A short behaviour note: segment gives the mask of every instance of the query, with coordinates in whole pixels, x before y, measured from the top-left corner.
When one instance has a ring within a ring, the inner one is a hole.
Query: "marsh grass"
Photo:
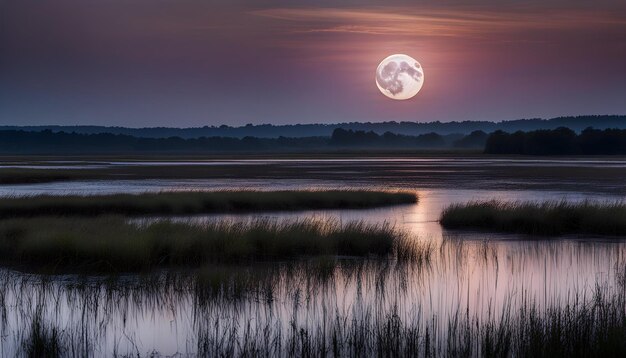
[[[626,202],[599,202],[587,201],[577,202],[557,201],[535,202],[509,202],[497,200],[475,201],[459,204],[454,204],[444,209],[440,217],[440,222],[443,227],[449,229],[470,229],[489,230],[537,235],[595,234],[600,235],[613,235],[622,236],[626,235]]]
[[[7,295],[8,300],[0,300],[0,309],[20,318],[14,320],[1,316],[0,333],[8,339],[6,356],[42,356],[42,351],[69,357],[102,356],[165,356],[173,351],[155,352],[151,341],[145,342],[132,332],[138,318],[152,320],[165,312],[176,317],[178,323],[190,321],[185,346],[176,346],[180,356],[313,357],[331,356],[430,357],[623,357],[626,353],[626,291],[622,278],[626,268],[623,258],[615,262],[615,277],[600,275],[590,287],[573,287],[558,298],[543,300],[529,291],[515,287],[506,288],[502,305],[492,305],[491,297],[471,309],[462,304],[449,310],[430,311],[431,301],[416,299],[404,300],[406,294],[417,287],[402,287],[401,283],[414,275],[399,279],[411,268],[421,271],[428,267],[387,260],[343,260],[327,256],[290,263],[266,264],[261,266],[215,265],[201,268],[197,276],[166,270],[147,275],[133,275],[94,279],[83,277],[79,280],[22,274],[12,271],[0,271],[0,297]],[[336,296],[336,290],[348,286],[375,292],[375,300],[358,295],[346,301]],[[464,245],[455,241],[443,244],[440,249],[452,256],[465,254],[448,245]],[[66,309],[58,303],[68,303],[76,312],[69,317]],[[19,354],[12,354],[10,343],[13,336]],[[387,282],[388,287],[378,290],[378,281]],[[190,305],[190,311],[178,305]]]
[[[236,324],[246,312],[239,309],[227,310],[228,303],[221,301],[215,306],[202,307],[203,302],[212,301],[217,297],[201,295],[194,300],[198,306],[194,313],[194,356],[305,357],[337,356],[355,357],[370,356],[393,357],[416,356],[423,357],[623,357],[626,353],[626,305],[624,290],[597,281],[595,288],[589,297],[573,291],[567,300],[543,306],[526,296],[520,302],[504,305],[499,312],[491,310],[485,314],[471,314],[461,309],[446,316],[419,314],[422,303],[414,302],[413,314],[408,314],[395,305],[388,309],[355,303],[351,309],[345,311],[331,308],[311,321],[297,318],[304,314],[305,306],[296,304],[298,296],[293,294],[294,310],[291,317],[276,316],[258,325],[249,319],[240,324]],[[94,327],[89,319],[80,319],[77,326],[66,326],[43,316],[43,304],[30,311],[25,311],[22,321],[26,328],[20,342],[24,356],[35,357],[50,356],[93,356],[97,354],[99,334],[92,332],[86,344],[81,340],[82,332],[105,328],[107,323],[99,323]],[[74,300],[85,300],[87,307],[103,304],[97,299],[102,293],[97,285],[86,289],[77,296],[70,296]],[[113,356],[143,356],[132,339],[125,353],[123,347],[115,347]],[[116,308],[121,300],[138,300],[136,296],[123,293],[123,287],[112,289],[115,295],[109,298]],[[188,286],[185,275],[184,286],[174,280],[174,293]],[[399,293],[389,293],[387,299],[394,300]],[[146,294],[160,296],[158,289]],[[277,324],[280,319],[290,320],[287,324]],[[53,299],[58,293],[54,290],[48,293]],[[159,289],[169,292],[168,283]],[[135,304],[149,305],[143,300]],[[159,301],[153,296],[148,302]],[[43,285],[38,290],[50,290]],[[510,291],[511,298],[519,294]],[[258,287],[266,284],[256,281]],[[261,303],[264,307],[273,303]]]
[[[408,192],[392,192],[365,190],[327,190],[281,191],[227,190],[225,191],[197,191],[99,195],[94,196],[72,195],[58,196],[44,195],[4,198],[0,199],[0,218],[29,217],[53,215],[64,216],[131,215],[185,215],[205,213],[244,212],[321,209],[359,209],[418,202],[416,194]]]
[[[485,314],[470,314],[462,309],[452,313],[446,319],[437,315],[419,314],[423,312],[419,303],[414,303],[413,314],[408,314],[395,305],[386,310],[379,307],[355,305],[352,310],[340,312],[331,310],[312,325],[297,321],[298,313],[294,312],[289,324],[285,326],[268,324],[259,328],[249,325],[220,327],[219,332],[214,332],[215,328],[212,321],[204,322],[198,328],[198,351],[201,356],[289,356],[306,357],[337,356],[358,357],[364,356],[403,357],[407,356],[442,357],[619,357],[626,355],[626,310],[625,291],[596,282],[595,288],[590,296],[581,295],[575,291],[564,301],[555,301],[546,306],[542,306],[524,294],[521,302],[513,304],[511,299],[520,293],[509,292],[510,300],[497,312],[491,309]],[[394,301],[393,296],[384,298]]]
[[[61,357],[63,353],[63,349],[67,342],[65,342],[60,330],[56,327],[46,325],[42,318],[41,314],[37,314],[32,318],[30,330],[27,336],[23,338],[22,345],[24,356],[31,358],[42,358],[40,357],[50,358]]]
[[[120,217],[75,218],[43,217],[44,218],[10,219],[0,221],[0,260],[10,263],[54,270],[65,268],[118,272],[148,270],[159,267],[196,266],[220,262],[243,262],[289,260],[297,258],[322,256],[393,257],[402,260],[424,260],[428,254],[417,250],[416,242],[404,233],[387,224],[368,224],[361,222],[352,222],[341,225],[337,221],[305,220],[286,221],[260,220],[248,222],[227,221],[223,220],[199,223],[164,220],[148,223],[132,223]]]

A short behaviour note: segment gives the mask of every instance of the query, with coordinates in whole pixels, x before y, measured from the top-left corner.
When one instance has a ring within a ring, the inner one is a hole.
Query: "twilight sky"
[[[585,114],[626,114],[626,0],[562,0],[386,1],[162,0],[0,0],[0,124],[86,124],[131,126],[194,126],[257,123],[287,124],[292,123],[406,120],[410,121],[493,120]],[[374,80],[376,66],[382,59],[393,53],[406,53],[421,62],[426,80],[420,93],[409,101],[394,101],[380,94]]]

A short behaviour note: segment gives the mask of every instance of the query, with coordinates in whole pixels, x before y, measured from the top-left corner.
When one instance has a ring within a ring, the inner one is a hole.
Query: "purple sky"
[[[292,123],[407,120],[411,121],[492,120],[586,114],[626,114],[626,1],[614,1],[518,1],[486,0],[464,1],[324,1],[98,0],[0,0],[0,124],[86,124],[131,126],[192,126],[257,123]],[[379,62],[392,53],[405,53],[419,60],[425,71],[425,84],[420,93],[409,101],[395,101],[382,96],[374,82],[375,70]]]

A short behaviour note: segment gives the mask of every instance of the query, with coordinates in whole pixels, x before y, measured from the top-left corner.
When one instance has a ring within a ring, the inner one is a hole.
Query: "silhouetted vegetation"
[[[386,132],[382,135],[378,135],[372,131],[367,132],[363,131],[355,131],[338,128],[334,130],[329,143],[332,145],[342,147],[348,146],[361,147],[376,147],[399,148],[442,148],[446,146],[446,142],[442,136],[435,133],[431,133],[414,136],[408,136],[395,134],[390,132]]]
[[[40,314],[37,314],[33,319],[31,323],[30,331],[26,339],[23,340],[22,347],[26,357],[33,358],[41,357],[46,358],[51,358],[62,357],[63,353],[67,354],[68,352],[63,352],[62,331],[54,327],[50,327],[46,326]]]
[[[270,138],[246,137],[242,138],[228,137],[205,137],[185,139],[179,137],[157,138],[144,138],[112,133],[84,134],[47,131],[29,132],[12,130],[0,132],[0,154],[109,154],[132,153],[170,153],[181,154],[247,152],[314,152],[353,149],[409,150],[455,148],[485,148],[486,153],[497,154],[563,155],[568,154],[626,154],[626,129],[607,129],[603,130],[587,128],[578,134],[570,128],[560,127],[555,129],[508,133],[499,130],[488,135],[482,130],[474,131],[468,135],[452,134],[442,135],[432,132],[414,136],[385,132],[381,136],[373,131],[335,129],[330,137],[288,137]]]
[[[105,133],[97,134],[85,134],[58,132],[47,130],[41,132],[9,131],[0,131],[0,154],[113,154],[136,153],[184,154],[247,152],[310,152],[343,150],[347,148],[368,149],[394,149],[398,150],[437,149],[452,147],[452,142],[463,137],[462,135],[450,135],[444,136],[434,133],[411,136],[400,135],[389,132],[379,135],[373,132],[356,131],[336,129],[331,137],[266,138],[248,137],[241,138],[227,137],[205,137],[185,139],[179,137],[157,138],[143,138],[126,135]]]
[[[104,282],[85,283],[77,282],[55,283],[52,290],[46,279],[29,279],[4,275],[1,283],[26,307],[21,310],[12,309],[10,301],[0,300],[0,309],[18,317],[16,330],[20,329],[21,345],[27,356],[39,357],[74,356],[95,356],[107,342],[99,332],[105,329],[113,334],[133,329],[125,325],[127,314],[133,307],[152,319],[168,307],[172,300],[193,302],[193,311],[182,318],[194,321],[194,329],[188,336],[194,356],[246,357],[317,357],[321,351],[333,356],[433,357],[622,357],[626,354],[626,298],[623,284],[598,279],[591,283],[593,289],[587,294],[581,289],[571,291],[564,299],[545,302],[525,297],[513,288],[506,290],[504,301],[509,303],[484,313],[457,308],[447,312],[430,312],[426,308],[434,304],[420,301],[386,306],[380,302],[403,302],[406,292],[399,288],[378,291],[374,303],[364,301],[361,293],[341,304],[322,295],[336,289],[336,282],[360,282],[374,275],[382,282],[402,273],[405,267],[382,266],[375,261],[371,264],[362,262],[338,267],[333,263],[278,269],[267,273],[244,271],[226,274],[215,268],[196,277],[169,273],[160,277],[145,274],[138,280],[108,279]],[[59,316],[44,317],[45,308],[62,306],[66,301],[82,314],[69,326]],[[120,347],[114,343],[113,356],[121,349],[125,356],[139,356],[138,347],[147,347],[134,336],[125,336],[132,344]],[[261,314],[277,306],[292,308],[291,315]],[[109,317],[124,315],[124,325],[120,330]],[[304,287],[317,293],[302,298],[302,282],[306,282]],[[32,300],[33,297],[46,297],[47,301]],[[315,302],[329,308],[318,309]],[[149,356],[161,356],[158,351]],[[95,320],[103,315],[107,319]]]
[[[342,225],[334,221],[303,220],[279,222],[267,220],[249,222],[221,221],[210,221],[203,223],[177,222],[165,220],[143,223],[131,223],[121,217],[73,218],[45,217],[47,218],[9,219],[0,221],[0,261],[11,264],[53,270],[66,268],[107,272],[123,272],[175,266],[196,267],[210,263],[284,260],[307,256],[343,255],[350,256],[385,256],[395,253],[395,258],[410,259],[416,242],[390,226],[354,222]]]
[[[606,203],[586,201],[578,203],[571,203],[563,201],[533,202],[508,202],[496,200],[476,201],[463,204],[454,204],[443,210],[440,220],[442,226],[449,229],[470,229],[489,230],[537,235],[590,234],[626,236],[626,204],[622,202]]]
[[[454,142],[453,145],[456,148],[474,148],[479,149],[477,148],[484,149],[488,136],[488,134],[483,131],[479,130],[478,131],[474,131],[468,135]]]
[[[278,191],[269,192],[248,190],[240,191],[229,191],[208,192],[198,191],[100,195],[94,196],[72,195],[57,196],[47,195],[7,198],[0,199],[0,218],[41,216],[50,215],[69,216],[67,215],[90,216],[108,214],[131,215],[185,215],[205,213],[250,212],[275,210],[340,209],[353,209],[412,203],[418,202],[416,194],[407,192],[390,192],[363,190]]]
[[[103,133],[120,134],[138,137],[151,138],[165,138],[172,137],[189,138],[212,137],[228,137],[241,138],[248,137],[269,138],[290,137],[294,138],[311,136],[322,137],[329,137],[336,128],[348,130],[368,132],[372,131],[378,134],[388,132],[411,136],[435,132],[443,135],[459,133],[468,134],[474,131],[483,131],[488,133],[498,130],[512,132],[521,130],[530,131],[542,129],[554,129],[560,127],[568,127],[578,132],[590,126],[601,129],[608,128],[617,128],[626,129],[626,116],[612,115],[593,115],[589,116],[561,117],[549,119],[529,119],[509,120],[497,122],[490,121],[414,122],[399,122],[393,121],[373,123],[369,122],[356,122],[329,124],[296,124],[290,125],[252,124],[236,127],[226,125],[191,128],[170,128],[164,127],[138,128],[92,126],[0,126],[0,130],[12,130],[39,131],[50,130],[54,132],[74,132],[82,134],[98,134]]]
[[[471,316],[459,310],[451,314],[447,321],[434,313],[430,319],[421,320],[423,307],[416,307],[412,313],[402,315],[395,309],[384,311],[367,311],[358,304],[346,314],[336,313],[315,326],[298,328],[293,322],[285,329],[280,325],[253,330],[253,337],[246,334],[229,334],[228,344],[212,335],[213,326],[207,325],[205,334],[199,343],[201,355],[235,356],[252,351],[251,356],[284,356],[315,357],[320,352],[332,352],[332,356],[363,357],[516,357],[623,357],[626,351],[626,301],[623,292],[606,293],[598,286],[590,300],[576,295],[564,302],[550,303],[549,307],[543,307],[535,301],[525,301],[516,309],[508,308],[500,312]],[[272,332],[271,337],[267,339],[267,331]],[[282,336],[286,338],[286,343],[281,341]]]
[[[609,155],[626,154],[626,129],[608,129],[602,130],[587,128],[579,134],[568,128],[561,127],[553,130],[536,130],[538,131],[508,133],[497,131],[489,135],[486,142],[485,153],[494,154],[515,154],[538,155]]]
[[[48,130],[40,132],[8,131],[0,131],[0,153],[45,153],[49,154],[54,153],[66,154],[77,153],[123,153],[146,152],[171,153],[195,153],[245,151],[292,151],[322,148],[328,146],[328,138],[319,137],[266,139],[251,137],[238,138],[224,137],[206,137],[183,139],[179,137],[159,138],[142,138],[125,135],[105,133],[97,134],[85,134],[58,132],[57,133]]]

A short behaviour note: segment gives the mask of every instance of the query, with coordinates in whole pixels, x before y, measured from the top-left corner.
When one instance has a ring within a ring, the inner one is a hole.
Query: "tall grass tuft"
[[[338,260],[334,262],[314,259],[285,264],[243,268],[239,265],[206,267],[195,276],[172,270],[164,270],[154,274],[72,279],[20,274],[13,271],[0,271],[0,294],[7,293],[14,300],[0,301],[0,311],[9,311],[9,319],[0,317],[0,322],[14,326],[3,332],[3,344],[8,344],[7,356],[23,356],[11,353],[11,335],[25,356],[55,356],[53,352],[61,352],[61,356],[104,356],[107,348],[116,356],[138,356],[153,349],[154,341],[142,342],[133,332],[141,327],[135,319],[151,321],[165,313],[186,330],[188,343],[185,354],[190,356],[309,357],[320,356],[449,357],[622,357],[626,355],[626,294],[621,275],[626,271],[622,258],[615,265],[616,281],[607,275],[598,276],[593,287],[574,288],[558,298],[543,300],[531,292],[514,286],[505,289],[502,304],[492,305],[492,300],[468,306],[455,300],[459,306],[432,310],[433,304],[428,296],[415,299],[408,295],[412,289],[426,286],[403,287],[405,270],[411,267],[385,260]],[[377,291],[368,299],[367,295],[342,296],[340,289],[348,287]],[[68,319],[65,304],[77,311]],[[389,283],[388,287],[378,291],[378,281]]]
[[[310,326],[293,321],[286,327],[279,325],[251,329],[247,326],[222,328],[217,335],[212,320],[199,328],[198,351],[201,355],[224,356],[300,356],[304,357],[327,356],[434,357],[622,357],[626,355],[626,307],[623,293],[611,292],[599,287],[590,300],[574,294],[572,299],[562,303],[543,307],[531,300],[526,300],[518,307],[505,306],[500,313],[491,312],[485,315],[470,315],[462,311],[453,312],[447,321],[436,315],[404,315],[394,306],[390,310],[378,311],[370,306],[366,308],[358,305],[348,312],[328,311],[324,319]],[[255,353],[245,354],[248,350]]]
[[[0,218],[30,217],[55,215],[62,216],[132,215],[184,215],[206,213],[323,209],[355,209],[414,203],[418,200],[415,193],[407,192],[392,192],[365,190],[256,191],[250,190],[228,191],[199,191],[98,195],[93,196],[74,195],[56,196],[50,195],[4,198],[0,199]]]
[[[44,217],[46,218],[12,219],[0,221],[0,260],[13,264],[33,266],[41,268],[64,268],[91,269],[116,272],[143,270],[158,267],[185,266],[199,266],[209,263],[267,261],[286,260],[301,257],[332,256],[387,257],[391,256],[406,260],[414,256],[424,260],[427,253],[417,252],[412,254],[408,251],[416,249],[412,240],[404,233],[387,224],[366,224],[362,222],[352,222],[341,225],[337,221],[301,220],[280,222],[273,220],[260,220],[249,222],[239,222],[224,220],[204,223],[178,222],[163,220],[145,224],[131,223],[121,217],[76,218]]]
[[[32,319],[30,331],[27,337],[24,338],[22,342],[23,353],[25,357],[34,358],[52,358],[61,357],[63,352],[63,344],[61,334],[57,327],[48,327],[43,321],[41,314],[36,314]]]
[[[535,202],[509,202],[497,200],[488,201],[474,201],[462,204],[454,204],[443,210],[440,219],[441,226],[450,229],[471,229],[490,230],[537,235],[593,234],[626,236],[626,204],[622,202],[597,202],[589,201],[575,202],[557,201]]]

